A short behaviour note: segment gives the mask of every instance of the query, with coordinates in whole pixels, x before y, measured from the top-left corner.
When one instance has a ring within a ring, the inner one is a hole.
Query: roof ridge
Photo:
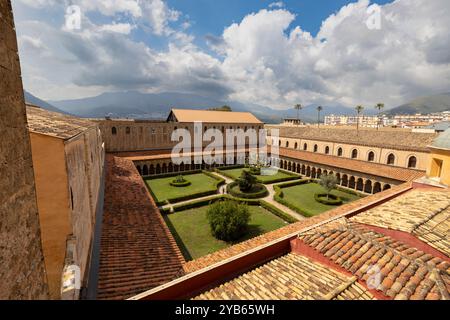
[[[344,292],[358,280],[358,279],[355,275],[348,280],[348,281],[337,287],[331,291],[327,294],[322,297],[322,300],[332,300]]]
[[[450,204],[443,208],[444,209],[437,210],[428,215],[424,220],[414,225],[413,226],[410,232],[415,234],[417,229],[418,229],[422,226],[427,223],[434,218],[440,214],[445,213],[445,211],[450,210]],[[433,227],[429,229],[433,230],[440,225],[438,224],[437,224]]]

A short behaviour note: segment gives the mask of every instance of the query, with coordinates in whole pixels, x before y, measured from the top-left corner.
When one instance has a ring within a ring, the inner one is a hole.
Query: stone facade
[[[0,0],[0,146],[0,273],[0,299],[48,299],[47,277],[45,271],[41,240],[30,144],[26,121],[24,97],[20,73],[20,67],[11,4],[10,0]]]

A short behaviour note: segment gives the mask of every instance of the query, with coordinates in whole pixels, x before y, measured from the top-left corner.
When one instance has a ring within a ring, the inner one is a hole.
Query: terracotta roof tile
[[[99,278],[97,298],[102,299],[124,299],[172,280],[178,276],[182,270],[184,259],[156,206],[149,194],[140,176],[130,160],[107,155],[104,213],[101,240]]]
[[[201,110],[179,109],[172,109],[172,111],[178,121],[184,123],[194,122],[213,123],[238,123],[259,124],[263,123],[255,117],[252,113],[248,112],[237,112],[215,111]]]
[[[286,148],[279,148],[280,156],[289,158],[300,161],[305,161],[341,169],[351,170],[349,171],[359,172],[375,176],[383,177],[401,181],[411,181],[416,179],[425,175],[424,171],[415,170],[369,162],[322,154]]]
[[[367,284],[375,284],[374,288],[388,297],[396,299],[412,299],[422,297],[426,299],[449,299],[448,285],[449,263],[437,257],[430,260],[428,254],[384,235],[373,231],[362,225],[350,221],[347,225],[342,224],[334,229],[319,227],[300,234],[299,238],[307,245],[313,248],[339,266],[345,269]],[[373,271],[379,271],[379,283],[373,282]]]

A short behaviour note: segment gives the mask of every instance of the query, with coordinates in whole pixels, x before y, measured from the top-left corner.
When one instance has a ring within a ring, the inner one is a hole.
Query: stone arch
[[[348,187],[349,183],[348,175],[346,174],[345,173],[342,177],[341,184],[342,186],[347,187]]]
[[[300,174],[301,172],[301,166],[298,162],[297,167],[296,173]]]
[[[292,171],[292,163],[290,162],[288,162],[288,171]]]
[[[294,147],[294,149],[298,149],[298,144],[299,143],[295,142]]]
[[[168,172],[171,173],[173,172],[173,163],[171,162],[169,162],[168,167]]]
[[[371,151],[368,152],[367,157],[367,161],[372,162],[376,161],[375,160],[375,152],[371,150]]]
[[[112,135],[116,135],[117,133],[117,128],[116,127],[112,127],[111,132],[112,130]]]
[[[383,188],[383,192],[384,191],[391,189],[391,186],[389,184],[385,184]]]
[[[377,182],[375,182],[373,188],[373,192],[374,194],[378,193],[382,191],[381,188],[381,183]]]
[[[341,175],[342,174],[338,173],[336,174],[335,174],[337,181],[338,185],[340,185],[342,181],[341,180]]]
[[[155,174],[155,168],[153,164],[150,164],[149,169],[149,174],[151,175]]]
[[[355,189],[356,185],[356,180],[354,176],[351,176],[348,183],[348,187],[352,189]]]
[[[167,164],[165,163],[163,163],[162,167],[162,171],[163,173],[167,173],[168,169],[167,168]],[[159,163],[157,166],[157,171],[158,169],[158,167]]]
[[[408,158],[407,167],[413,169],[417,168],[417,157],[413,155]]]
[[[357,181],[356,185],[356,189],[359,191],[363,191],[364,189],[364,182],[362,178],[358,178]]]
[[[185,171],[185,166],[184,162],[181,162],[180,167],[179,165],[179,169],[181,172]]]
[[[321,177],[322,173],[322,169],[319,168],[317,171],[316,178],[319,179]]]
[[[301,172],[302,175],[306,175],[306,166],[304,165],[302,165]]]
[[[311,177],[311,167],[309,166],[307,166],[306,171],[306,175],[307,177]]]
[[[395,165],[396,157],[394,153],[390,153],[387,158],[386,163],[386,164],[391,165]]]
[[[359,153],[357,149],[353,149],[351,154],[351,158],[353,159],[357,159],[358,157],[358,153]]]
[[[342,157],[343,155],[343,148],[341,147],[339,147],[337,151],[337,156]]]
[[[330,148],[331,147],[327,146],[325,148],[325,154],[329,154],[330,152]]]
[[[156,171],[155,169],[156,173],[157,174],[161,174],[161,165],[158,163],[156,166]]]
[[[311,178],[316,178],[317,171],[315,167],[313,167],[311,171]]]
[[[149,171],[148,170],[148,166],[145,164],[143,167],[143,175],[146,176],[148,175]]]
[[[140,165],[137,165],[136,168],[140,175],[142,175],[142,170]]]
[[[307,151],[308,149],[308,144],[306,143],[304,143],[303,148],[304,151]]]
[[[131,128],[130,127],[126,127],[126,134],[130,134],[131,132]]]
[[[364,192],[367,193],[371,194],[373,190],[372,191],[373,185],[372,187],[372,182],[371,180],[367,180],[364,187]]]
[[[316,143],[313,148],[314,153],[315,152],[318,152],[318,146]]]

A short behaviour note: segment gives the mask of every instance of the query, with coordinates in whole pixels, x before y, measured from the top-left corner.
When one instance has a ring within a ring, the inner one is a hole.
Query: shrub
[[[245,192],[250,191],[253,187],[253,186],[257,181],[256,177],[254,176],[249,172],[245,170],[243,171],[242,172],[241,177],[237,180],[240,190],[240,191]]]
[[[262,198],[266,197],[269,193],[267,189],[264,185],[260,184],[254,184],[251,189],[244,192],[240,189],[238,182],[233,182],[227,186],[227,192],[233,196],[238,198],[251,199],[255,199]]]
[[[185,179],[182,175],[178,175],[171,183],[170,181],[170,185],[176,187],[186,187],[192,184],[191,183],[191,182]]]
[[[250,213],[247,206],[234,201],[218,201],[210,206],[207,212],[207,216],[213,236],[220,240],[227,241],[235,241],[242,237],[247,231],[250,218]]]
[[[249,172],[251,173],[249,174],[256,175],[261,175],[261,168],[259,167],[250,167]]]
[[[339,205],[343,204],[343,203],[342,199],[335,195],[331,194],[322,193],[318,193],[314,195],[315,200],[320,203],[327,205]]]

